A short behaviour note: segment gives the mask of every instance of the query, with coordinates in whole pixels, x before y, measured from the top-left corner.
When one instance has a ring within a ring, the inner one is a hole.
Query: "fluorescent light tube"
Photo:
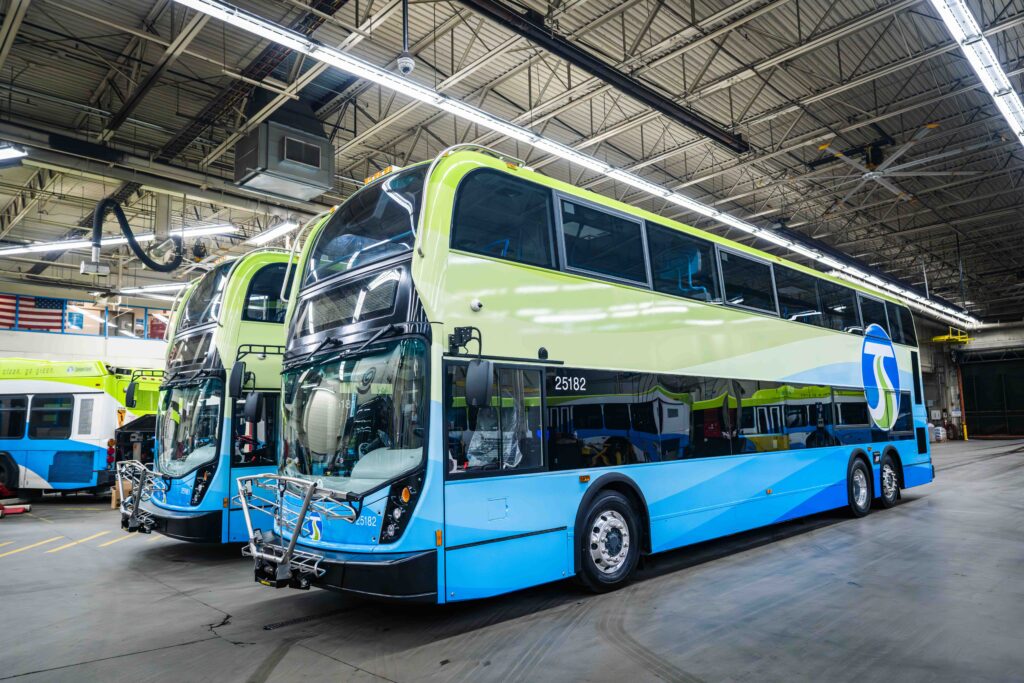
[[[129,294],[155,292],[170,291],[177,291],[183,289],[188,286],[188,283],[176,282],[171,283],[164,283],[144,286],[124,288],[118,291],[123,294]]]
[[[10,144],[6,144],[0,147],[0,161],[12,160],[13,159],[23,158],[27,156],[27,152]]]
[[[627,171],[611,167],[608,163],[468,104],[450,97],[337,49],[315,43],[304,36],[219,0],[175,0],[176,2],[299,53],[312,57],[357,77],[377,84],[411,98],[431,105],[509,138],[526,143],[564,160],[630,185],[696,213],[772,242],[832,267],[838,266],[848,275],[866,282],[867,275],[860,270],[805,248],[795,249],[794,243],[781,236],[655,184]],[[953,22],[964,22],[966,27],[959,30],[959,35],[964,38],[980,33],[969,26],[973,19],[969,13],[954,15],[962,4],[957,0],[948,0],[951,7],[939,10]],[[970,315],[954,312],[961,324],[973,326],[981,323]],[[946,308],[929,300],[925,305],[927,310],[939,313]],[[1024,138],[1024,131],[1015,128],[1014,132]],[[978,60],[985,60],[985,54],[980,50]],[[931,0],[938,7],[942,0]]]
[[[262,245],[272,241],[294,230],[299,227],[299,223],[293,220],[286,220],[267,230],[254,236],[247,241],[253,244]]]

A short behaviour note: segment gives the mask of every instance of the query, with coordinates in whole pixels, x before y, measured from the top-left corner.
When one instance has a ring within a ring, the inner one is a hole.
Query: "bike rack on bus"
[[[141,503],[150,500],[154,492],[159,490],[166,492],[168,488],[167,482],[160,474],[149,469],[138,460],[127,460],[117,463],[116,474],[118,491],[123,493],[125,480],[131,484],[131,495],[122,499],[120,508],[122,515],[122,528],[129,532],[135,532],[150,533],[156,521],[151,514],[141,508]]]
[[[325,519],[339,519],[353,524],[361,514],[362,503],[338,498],[338,494],[322,487],[322,480],[313,481],[276,474],[256,474],[237,477],[238,499],[241,504],[250,542],[243,548],[243,555],[253,557],[256,563],[257,575],[263,567],[270,572],[262,582],[279,587],[290,585],[302,588],[309,587],[309,576],[321,577],[327,571],[319,566],[324,559],[323,555],[296,549],[299,538],[312,536],[313,531],[303,529],[307,515],[312,510]],[[250,510],[259,510],[272,516],[280,527],[282,541],[286,534],[291,535],[286,545],[264,542],[260,529],[253,529]],[[288,510],[284,503],[285,496],[290,493],[302,501],[299,511]]]

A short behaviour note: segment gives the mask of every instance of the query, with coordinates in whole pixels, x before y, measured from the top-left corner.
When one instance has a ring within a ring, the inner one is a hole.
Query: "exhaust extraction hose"
[[[92,235],[92,243],[93,261],[98,261],[102,237],[102,227],[107,211],[113,212],[118,222],[122,232],[134,254],[148,267],[154,271],[166,273],[172,272],[180,266],[183,260],[183,247],[181,238],[176,236],[170,238],[175,244],[175,256],[169,263],[163,264],[156,261],[147,254],[135,237],[120,204],[111,197],[103,198],[96,206],[93,214]]]

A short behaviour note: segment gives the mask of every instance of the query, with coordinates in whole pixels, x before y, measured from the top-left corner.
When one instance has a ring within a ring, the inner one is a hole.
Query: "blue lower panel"
[[[446,571],[447,601],[453,601],[487,597],[561,579],[568,575],[567,559],[570,540],[566,529],[461,547],[451,547],[446,552]]]
[[[94,476],[94,457],[92,451],[61,451],[55,453],[52,462],[49,466],[47,480],[52,484],[64,483],[91,484]]]
[[[907,488],[929,483],[933,480],[933,468],[930,462],[920,464],[908,465],[904,466],[904,484]]]

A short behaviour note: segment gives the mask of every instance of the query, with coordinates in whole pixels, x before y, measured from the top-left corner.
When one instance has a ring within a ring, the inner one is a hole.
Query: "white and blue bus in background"
[[[110,367],[100,361],[59,361],[8,358],[0,360],[0,483],[12,491],[30,495],[52,492],[106,492],[114,482],[114,431],[139,416],[155,412],[159,377],[147,377],[138,381],[134,408],[126,408],[126,392],[133,375],[133,370]]]

